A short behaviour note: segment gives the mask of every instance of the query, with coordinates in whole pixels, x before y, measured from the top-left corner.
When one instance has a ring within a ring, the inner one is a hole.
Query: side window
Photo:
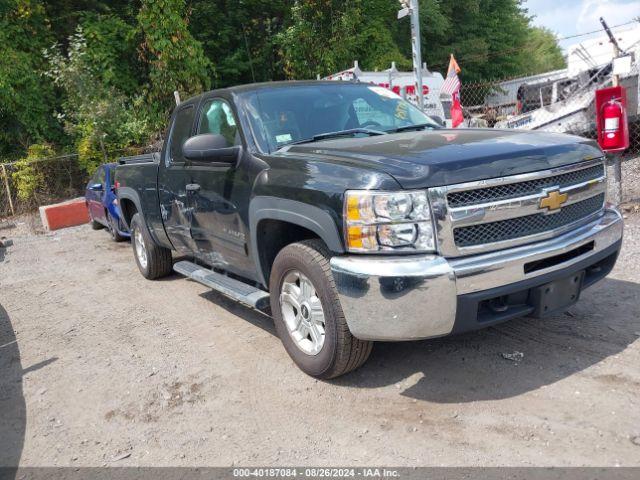
[[[100,165],[96,171],[93,176],[91,180],[91,183],[95,184],[99,183],[103,185],[104,187],[105,181],[105,176],[104,167]]]
[[[176,114],[170,137],[169,150],[170,162],[184,162],[185,160],[182,154],[182,144],[190,137],[194,114],[194,107],[190,105],[183,108]]]
[[[219,99],[212,99],[204,102],[198,121],[198,134],[210,133],[222,135],[226,139],[229,146],[240,144],[240,138],[235,118],[231,109],[226,101]]]

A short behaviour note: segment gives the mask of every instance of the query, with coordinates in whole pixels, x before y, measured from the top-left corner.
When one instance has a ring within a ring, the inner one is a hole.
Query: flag
[[[447,75],[441,89],[441,94],[448,94],[452,96],[452,103],[450,109],[452,123],[452,127],[455,128],[463,122],[463,115],[459,92],[460,92],[461,83],[457,74],[461,71],[452,53],[451,55]]]
[[[457,92],[452,95],[452,103],[450,109],[451,119],[452,123],[452,127],[455,128],[459,125],[463,123],[464,119],[462,107],[460,100],[459,92]]]

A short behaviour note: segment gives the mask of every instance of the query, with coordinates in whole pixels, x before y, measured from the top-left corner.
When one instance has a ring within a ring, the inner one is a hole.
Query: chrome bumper
[[[415,340],[446,335],[452,332],[455,323],[458,296],[516,283],[570,267],[614,245],[623,237],[623,219],[617,211],[608,209],[599,219],[556,238],[515,248],[462,258],[449,259],[436,255],[419,255],[396,257],[364,256],[336,256],[331,259],[331,266],[341,304],[348,326],[355,337],[368,340]],[[572,251],[593,241],[593,248],[586,253],[530,273],[525,273],[525,264]]]

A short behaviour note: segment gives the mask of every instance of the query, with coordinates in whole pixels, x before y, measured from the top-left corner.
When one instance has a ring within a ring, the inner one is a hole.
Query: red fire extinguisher
[[[623,108],[618,98],[613,98],[602,105],[602,117],[603,121],[602,130],[602,148],[606,150],[618,148],[622,143],[622,127],[624,112]]]
[[[621,86],[614,86],[596,90],[595,95],[595,106],[598,141],[601,148],[607,153],[621,152],[629,147],[629,133],[626,110],[627,101],[626,96],[626,89]]]

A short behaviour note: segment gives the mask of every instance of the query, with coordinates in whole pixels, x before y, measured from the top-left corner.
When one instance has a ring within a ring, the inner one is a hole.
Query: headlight
[[[397,192],[348,191],[345,198],[345,219],[346,241],[348,250],[354,252],[372,252],[400,250],[405,251],[435,251],[435,245],[429,205],[426,191]]]

